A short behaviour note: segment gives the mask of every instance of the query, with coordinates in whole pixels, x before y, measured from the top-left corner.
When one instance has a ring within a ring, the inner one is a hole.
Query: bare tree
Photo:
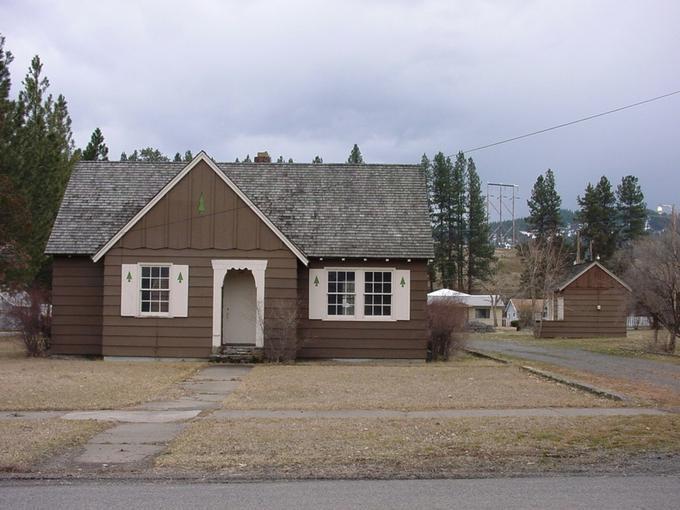
[[[680,240],[678,234],[677,222],[673,221],[672,227],[661,234],[640,239],[634,243],[632,262],[624,276],[625,280],[631,285],[636,305],[657,323],[669,331],[669,338],[664,350],[670,353],[675,352],[676,338],[680,332]]]
[[[496,307],[501,303],[506,302],[512,297],[513,282],[505,261],[496,258],[491,267],[491,272],[487,279],[478,283],[490,296],[493,317],[494,327],[498,327],[498,320]]]
[[[267,361],[274,362],[283,362],[295,360],[299,346],[300,348],[298,330],[299,326],[298,303],[294,300],[285,300],[281,299],[268,303],[265,314],[259,314],[259,317],[263,317],[264,335],[264,356]]]
[[[467,313],[467,308],[457,299],[450,297],[442,297],[434,299],[427,304],[428,323],[430,335],[429,347],[432,354],[432,360],[448,360],[450,355],[453,351],[460,350],[464,347],[464,338],[462,334],[466,319]]]

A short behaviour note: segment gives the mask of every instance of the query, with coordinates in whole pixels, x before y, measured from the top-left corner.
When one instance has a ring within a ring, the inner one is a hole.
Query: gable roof
[[[428,301],[436,299],[446,298],[455,299],[469,307],[492,307],[494,302],[496,303],[495,307],[503,307],[500,296],[488,295],[473,295],[445,288],[428,293]]]
[[[522,309],[523,310],[531,310],[532,306],[532,300],[524,298],[512,298],[508,301],[507,308],[511,305],[518,311]],[[544,300],[539,298],[540,299],[534,299],[534,312],[542,312],[544,305]]]
[[[597,261],[587,264],[576,264],[568,271],[563,281],[556,289],[560,292],[562,291],[567,287],[592,268],[597,266],[622,286],[630,292],[632,292],[631,288],[622,280]]]
[[[226,180],[231,182],[252,204],[304,257],[364,257],[433,258],[433,247],[426,199],[425,180],[421,168],[415,165],[278,164],[262,163],[250,164],[216,163],[202,154]],[[78,162],[69,182],[46,249],[49,254],[95,255],[123,229],[189,165],[183,163],[161,162]]]

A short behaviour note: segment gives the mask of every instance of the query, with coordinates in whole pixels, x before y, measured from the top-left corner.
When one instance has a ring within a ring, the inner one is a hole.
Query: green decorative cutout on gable
[[[402,288],[405,287],[406,283],[404,277],[402,277],[400,283],[400,285]]]
[[[128,273],[126,277],[127,282],[130,283],[132,281],[132,277],[131,272],[128,272]]]
[[[198,213],[201,214],[205,213],[206,209],[205,200],[203,192],[200,193],[198,204]]]
[[[180,284],[183,282],[183,277],[181,271],[178,275],[177,280]]]
[[[315,275],[314,284],[317,288],[319,284],[320,283],[317,275],[316,277]]]

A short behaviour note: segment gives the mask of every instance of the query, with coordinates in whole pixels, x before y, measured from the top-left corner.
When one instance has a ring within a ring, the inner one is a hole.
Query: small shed
[[[534,332],[535,336],[543,338],[566,337],[593,337],[626,336],[626,324],[628,295],[632,291],[628,285],[598,262],[575,265],[562,282],[550,295],[546,297],[544,318],[537,322]]]

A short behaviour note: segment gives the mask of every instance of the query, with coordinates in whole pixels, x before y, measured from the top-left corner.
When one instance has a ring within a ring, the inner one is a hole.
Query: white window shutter
[[[558,297],[557,300],[557,320],[564,320],[564,297]]]
[[[121,264],[121,316],[139,316],[139,293],[140,285],[137,264]]]
[[[189,265],[172,265],[170,268],[170,304],[169,308],[170,316],[175,317],[188,317],[188,299],[189,277]]]
[[[393,285],[394,307],[394,318],[397,320],[410,320],[410,296],[411,292],[410,277],[410,270],[396,270],[394,273],[395,277],[395,281]]]
[[[309,319],[322,319],[325,317],[327,309],[327,272],[323,269],[309,269]]]

